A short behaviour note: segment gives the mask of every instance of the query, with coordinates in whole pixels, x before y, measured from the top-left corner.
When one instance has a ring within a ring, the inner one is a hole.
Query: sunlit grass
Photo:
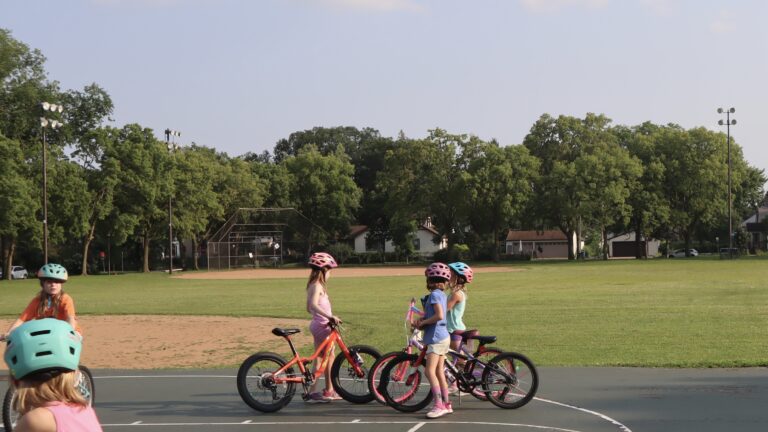
[[[498,336],[498,347],[527,354],[539,365],[596,365],[716,367],[768,365],[768,274],[768,259],[717,260],[700,257],[695,259],[525,263],[512,266],[519,271],[508,273],[479,273],[470,286],[465,322],[482,333]],[[260,280],[202,280],[172,279],[161,273],[74,277],[65,289],[74,296],[79,314],[158,314],[256,316],[310,319],[305,310],[305,278]],[[329,290],[335,313],[345,319],[346,342],[373,345],[383,352],[401,348],[404,340],[403,320],[409,299],[426,293],[423,277],[331,278]],[[0,282],[0,316],[16,316],[39,289],[36,280]]]

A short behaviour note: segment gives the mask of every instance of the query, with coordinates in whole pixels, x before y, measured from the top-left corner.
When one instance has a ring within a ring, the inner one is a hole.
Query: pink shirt
[[[53,415],[55,419],[57,427],[57,432],[103,432],[98,420],[95,412],[92,407],[83,407],[75,405],[71,405],[60,402],[54,402],[45,406]]]

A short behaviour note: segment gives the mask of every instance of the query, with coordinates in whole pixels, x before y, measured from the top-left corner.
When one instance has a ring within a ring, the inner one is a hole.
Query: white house
[[[568,237],[559,230],[528,231],[518,230],[510,230],[506,238],[505,251],[507,255],[529,255],[535,258],[568,258]],[[573,250],[576,251],[576,235],[571,239]]]
[[[749,248],[754,251],[759,250],[768,250],[768,232],[766,232],[763,224],[768,220],[768,195],[767,193],[761,207],[758,208],[754,214],[742,222],[741,226],[749,233]]]
[[[447,238],[443,237],[439,244],[434,244],[433,239],[439,234],[428,222],[420,226],[414,233],[414,249],[417,254],[425,256],[431,255],[438,251],[447,248]],[[356,253],[374,253],[379,251],[376,247],[368,248],[366,244],[369,231],[367,226],[363,225],[355,225],[351,227],[349,237]],[[385,252],[395,252],[395,245],[388,239],[385,243]]]
[[[636,242],[635,244],[636,234],[633,232],[621,234],[609,234],[608,245],[609,243],[609,256],[613,258],[632,257],[636,257]],[[659,252],[660,241],[655,239],[646,239],[641,237],[640,245],[641,251],[641,256],[650,257],[658,256]]]

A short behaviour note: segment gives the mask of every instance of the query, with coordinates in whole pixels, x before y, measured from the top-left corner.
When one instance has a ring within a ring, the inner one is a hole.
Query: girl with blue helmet
[[[462,340],[462,336],[466,330],[466,326],[463,321],[463,317],[467,301],[466,284],[470,283],[473,279],[473,271],[470,266],[462,262],[456,262],[447,264],[451,271],[451,293],[448,299],[447,308],[447,328],[451,338],[451,349],[458,351]],[[454,381],[449,390],[450,393],[455,393],[459,389]]]
[[[7,344],[4,357],[11,376],[10,383],[17,390],[13,408],[22,415],[16,425],[16,430],[37,432],[73,430],[92,431],[103,431],[94,412],[77,388],[78,368],[82,345],[80,338],[69,324],[63,321],[51,318],[44,318],[23,323],[6,337]]]

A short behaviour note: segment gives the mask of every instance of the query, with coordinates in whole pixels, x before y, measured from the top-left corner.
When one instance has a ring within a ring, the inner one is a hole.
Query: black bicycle
[[[445,373],[449,381],[455,381],[460,391],[478,396],[482,395],[495,405],[502,408],[511,409],[520,408],[533,399],[538,388],[538,373],[532,361],[522,354],[511,352],[503,352],[488,360],[483,359],[484,345],[497,341],[495,336],[470,336],[480,343],[474,354],[450,350],[445,363]],[[390,406],[402,412],[414,412],[425,408],[432,400],[433,396],[425,373],[426,361],[426,349],[422,349],[419,354],[402,353],[390,361],[382,370],[378,390]]]
[[[3,423],[5,430],[9,432],[13,430],[20,416],[14,407],[16,396],[16,392],[14,387],[10,384],[3,400],[2,413]],[[95,390],[93,376],[90,370],[86,366],[80,365],[79,370],[78,379],[76,385],[78,389],[91,407],[95,400]]]

